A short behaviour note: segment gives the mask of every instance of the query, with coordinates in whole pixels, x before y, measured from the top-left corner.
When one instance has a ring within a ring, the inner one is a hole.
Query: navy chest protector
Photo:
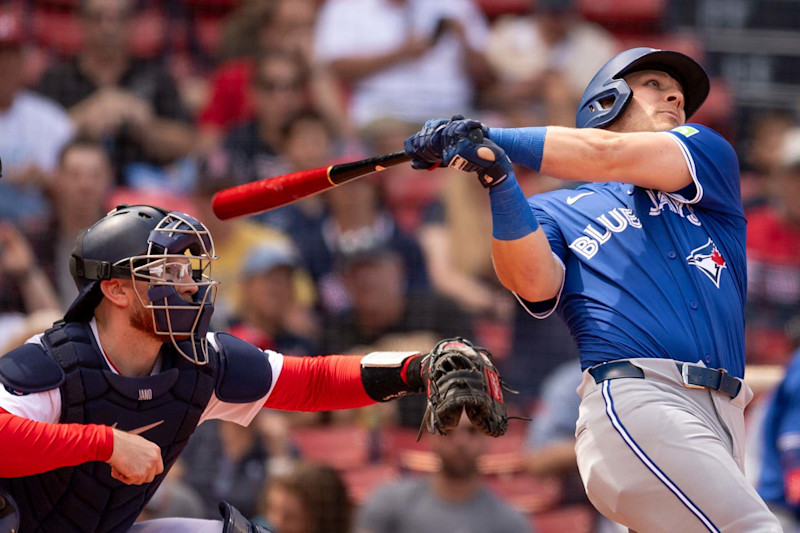
[[[153,376],[134,378],[117,375],[109,371],[87,323],[69,323],[49,330],[43,336],[43,347],[27,345],[0,358],[0,381],[7,387],[25,394],[59,387],[62,405],[61,423],[102,424],[138,434],[160,446],[165,469],[152,483],[140,485],[126,485],[112,478],[109,464],[102,462],[92,462],[27,477],[0,479],[0,486],[12,495],[20,508],[22,532],[50,532],[73,531],[96,532],[126,532],[160,484],[195,430],[215,389],[219,399],[234,403],[251,402],[265,396],[271,383],[271,368],[264,353],[251,345],[226,334],[217,334],[218,350],[210,347],[208,366],[194,365],[176,353],[170,344],[164,344],[161,372]]]

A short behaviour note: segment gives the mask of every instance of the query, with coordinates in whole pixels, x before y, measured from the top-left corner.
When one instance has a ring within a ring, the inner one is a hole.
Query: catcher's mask
[[[206,337],[216,297],[217,282],[212,277],[211,266],[216,257],[212,238],[207,228],[192,216],[151,206],[123,206],[116,208],[94,225],[79,234],[70,259],[70,270],[81,292],[65,315],[65,321],[84,320],[92,317],[95,306],[101,301],[100,281],[113,278],[131,279],[136,294],[143,307],[151,311],[154,333],[167,336],[180,354],[193,363],[204,366],[208,361],[208,343]],[[196,291],[182,290],[187,300],[178,291],[188,287],[196,288]]]
[[[20,516],[19,511],[13,499],[7,494],[0,489],[0,532],[5,533],[15,533],[19,531]]]
[[[623,51],[612,58],[601,68],[587,86],[579,104],[576,116],[576,127],[581,128],[601,128],[609,125],[620,116],[631,100],[633,92],[624,79],[625,75],[644,70],[654,70],[667,73],[681,84],[684,97],[684,109],[687,120],[693,115],[706,99],[710,88],[708,75],[698,63],[688,56],[679,52],[640,47]],[[603,105],[604,101],[611,104]]]

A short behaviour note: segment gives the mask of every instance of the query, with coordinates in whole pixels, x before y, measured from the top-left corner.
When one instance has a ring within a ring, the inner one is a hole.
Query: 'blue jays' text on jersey
[[[741,200],[738,161],[732,147],[719,134],[706,127],[690,123],[663,134],[672,136],[681,148],[693,178],[693,184],[678,192],[666,193],[622,183],[600,183],[533,196],[528,200],[556,255],[565,266],[565,283],[557,300],[526,305],[534,316],[544,317],[555,308],[568,325],[579,348],[583,368],[614,359],[643,357],[666,358],[691,362],[703,361],[708,367],[725,368],[734,376],[744,377],[744,307],[746,287],[745,243],[746,223]]]
[[[800,504],[787,502],[785,476],[789,472],[800,468],[800,349],[794,355],[781,384],[774,392],[763,421],[762,442],[762,460],[757,490],[766,502],[778,504],[791,510],[800,519]]]

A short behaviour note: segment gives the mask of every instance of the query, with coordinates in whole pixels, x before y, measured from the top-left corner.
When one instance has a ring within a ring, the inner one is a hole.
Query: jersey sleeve
[[[693,183],[683,189],[668,194],[680,202],[692,204],[729,215],[744,216],[741,197],[738,157],[732,147],[723,137],[713,130],[698,124],[685,124],[667,132],[680,147],[691,174]]]
[[[73,466],[92,461],[107,461],[113,453],[113,429],[108,426],[93,424],[57,424],[34,421],[13,414],[0,407],[0,477],[17,477],[37,474],[68,466]]]
[[[0,387],[0,408],[15,415],[34,421],[50,423],[57,423],[61,415],[61,401],[59,389],[54,389],[38,393],[22,394],[12,389],[5,387]]]
[[[275,409],[298,411],[313,411],[347,409],[365,406],[377,402],[367,394],[362,380],[361,365],[362,356],[344,355],[329,355],[313,357],[302,357],[286,356],[281,374],[263,407]]]

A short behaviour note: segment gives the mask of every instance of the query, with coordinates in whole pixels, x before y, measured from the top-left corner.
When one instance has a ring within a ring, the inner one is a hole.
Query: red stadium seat
[[[614,33],[640,33],[644,31],[652,31],[656,30],[667,5],[667,0],[578,0],[579,11],[586,19],[601,24]]]
[[[531,4],[531,0],[477,0],[478,5],[488,19],[492,20],[501,15],[506,14],[519,14],[526,13],[530,10]]]
[[[207,54],[212,57],[216,55],[222,35],[222,29],[225,18],[224,14],[208,14],[200,12],[195,14],[193,20],[195,33],[200,45]]]
[[[374,491],[380,486],[391,481],[399,476],[399,472],[395,467],[385,464],[377,464],[373,465],[367,465],[352,469],[345,470],[340,472],[349,491],[352,501],[357,505],[365,502]]]
[[[82,35],[77,18],[72,10],[66,10],[50,9],[45,6],[39,6],[33,11],[32,25],[33,37],[40,46],[58,55],[69,56],[77,54],[82,44]]]
[[[699,123],[706,125],[719,132],[722,136],[731,141],[735,138],[736,133],[734,130],[735,124],[733,120],[734,98],[732,91],[723,79],[719,78],[711,78],[711,89],[708,97],[704,104],[690,120]]]
[[[704,64],[705,52],[702,42],[698,39],[696,35],[688,33],[678,33],[674,34],[644,34],[621,36],[618,37],[619,47],[619,51],[625,50],[631,48],[644,46],[649,47],[667,50],[674,50],[688,55],[700,63]]]
[[[80,0],[37,0],[35,4],[42,6],[51,6],[57,8],[73,8],[78,6]]]
[[[70,9],[52,9],[46,6],[38,6],[33,12],[32,27],[33,37],[40,46],[58,55],[69,56],[77,54],[80,50],[83,38],[79,20],[74,10]],[[165,21],[163,13],[156,9],[145,9],[134,16],[130,33],[130,40],[129,44],[132,54],[137,57],[155,57],[162,52],[164,43]]]
[[[118,205],[122,204],[135,205],[139,204],[156,205],[171,210],[178,211],[190,214],[195,214],[191,201],[186,198],[186,195],[181,195],[163,190],[147,189],[131,189],[124,187],[115,187],[106,204],[109,211]]]
[[[350,425],[333,425],[296,428],[292,430],[292,436],[302,455],[306,459],[323,462],[339,469],[346,469],[358,467],[367,463],[368,453],[368,434],[366,430],[358,426]]]
[[[130,35],[129,47],[132,54],[137,57],[144,58],[150,58],[158,56],[164,49],[166,25],[165,15],[160,10],[153,8],[148,8],[137,13],[133,20]]]
[[[184,4],[188,6],[190,9],[201,10],[229,11],[239,5],[241,0],[183,0]]]
[[[539,533],[562,533],[566,532],[575,533],[589,533],[593,530],[594,510],[587,504],[576,504],[565,507],[561,507],[556,510],[533,514],[531,520],[532,527]]]

